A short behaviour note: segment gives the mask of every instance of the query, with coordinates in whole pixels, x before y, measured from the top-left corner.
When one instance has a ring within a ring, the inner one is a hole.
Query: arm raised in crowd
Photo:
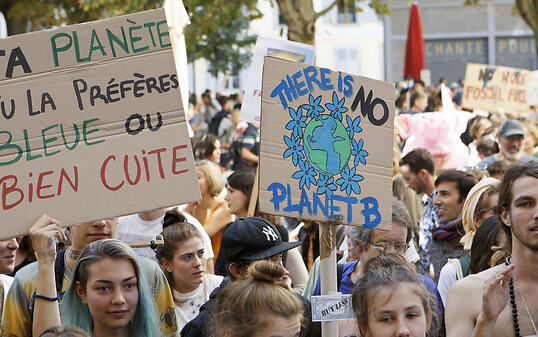
[[[61,241],[65,241],[66,237],[63,229],[58,221],[44,214],[34,223],[30,230],[30,234],[38,263],[38,269],[37,286],[34,298],[34,312],[32,328],[32,336],[38,336],[49,327],[61,325],[60,315],[58,303],[58,295],[56,291],[54,269],[54,264],[56,255],[55,238]]]

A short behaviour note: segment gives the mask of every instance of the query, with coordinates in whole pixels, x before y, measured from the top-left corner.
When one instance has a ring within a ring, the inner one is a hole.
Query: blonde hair
[[[498,192],[501,183],[498,179],[487,177],[478,182],[469,192],[465,200],[462,211],[462,221],[465,233],[465,235],[461,238],[460,242],[463,246],[465,250],[470,250],[472,245],[473,239],[477,229],[475,223],[475,219],[478,218],[478,211],[483,209],[484,204],[493,193]]]
[[[210,324],[210,337],[223,337],[227,330],[233,329],[235,337],[247,337],[271,324],[271,315],[287,318],[300,315],[302,323],[304,310],[302,300],[279,282],[285,273],[285,269],[279,264],[269,261],[259,261],[252,264],[249,268],[249,277],[245,280],[239,280],[232,282],[225,286],[217,298]]]
[[[223,189],[225,185],[224,180],[221,173],[219,168],[216,164],[209,160],[205,159],[206,160],[201,160],[196,162],[196,167],[200,169],[204,175],[207,182],[209,194],[213,197],[216,197]]]

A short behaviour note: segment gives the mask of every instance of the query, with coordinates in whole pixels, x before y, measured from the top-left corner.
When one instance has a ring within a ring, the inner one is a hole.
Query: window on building
[[[337,22],[340,23],[354,23],[356,22],[356,18],[355,5],[354,1],[344,0],[338,0],[337,11]]]
[[[335,68],[347,73],[354,74],[356,75],[361,74],[361,68],[360,51],[359,47],[349,47],[337,47],[335,50]]]

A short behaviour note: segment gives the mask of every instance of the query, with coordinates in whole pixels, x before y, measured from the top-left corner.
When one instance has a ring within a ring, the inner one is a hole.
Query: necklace
[[[514,280],[518,289],[518,291],[522,300],[536,335],[538,335],[538,331],[535,324],[529,308],[524,297],[516,277],[512,270],[512,277],[509,283],[509,291],[510,301],[512,309],[513,323],[515,334],[516,337],[521,337],[518,319],[517,306],[515,301]],[[505,262],[506,265],[509,265],[511,262],[511,257],[508,257]]]

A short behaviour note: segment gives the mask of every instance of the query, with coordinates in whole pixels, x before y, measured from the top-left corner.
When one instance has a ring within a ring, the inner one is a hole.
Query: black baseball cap
[[[514,119],[506,121],[500,128],[499,134],[504,137],[509,137],[514,135],[518,135],[525,136],[525,132],[523,127],[521,123],[517,120],[515,119]]]
[[[219,253],[215,265],[219,265],[224,266],[233,261],[252,261],[265,259],[299,246],[301,242],[282,242],[280,234],[274,225],[262,218],[254,217],[241,218],[228,224],[225,228],[222,235]]]

